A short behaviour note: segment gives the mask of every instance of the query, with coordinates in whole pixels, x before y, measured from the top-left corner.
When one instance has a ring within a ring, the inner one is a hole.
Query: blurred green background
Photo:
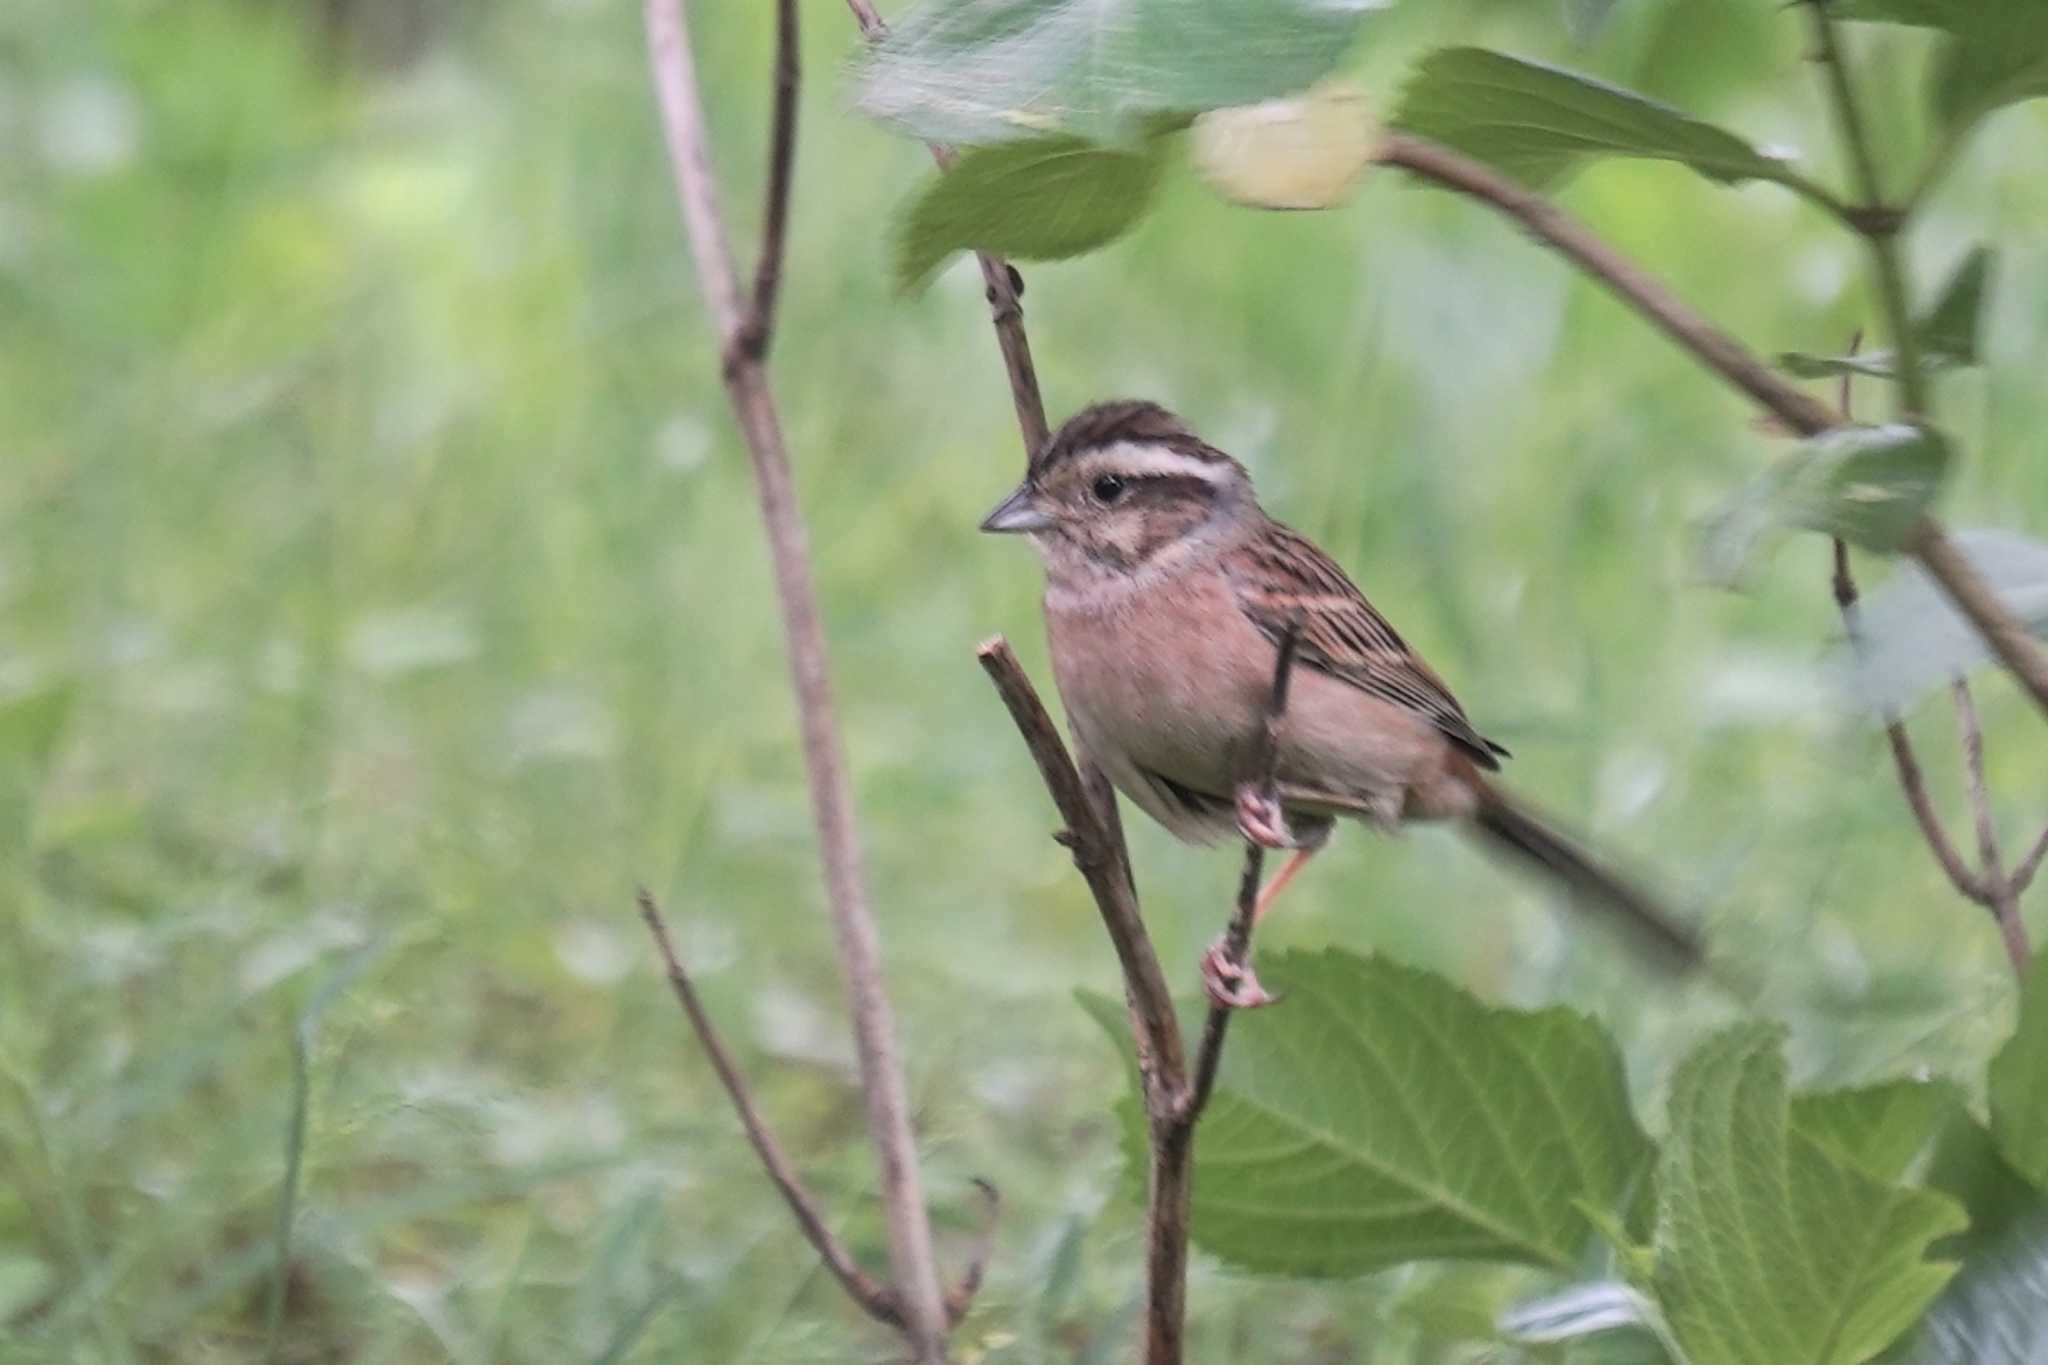
[[[36,1361],[259,1360],[301,1037],[308,1121],[282,1333],[287,1361],[885,1361],[893,1343],[842,1303],[765,1183],[652,964],[630,897],[652,886],[785,1140],[864,1254],[882,1256],[761,535],[661,158],[635,4],[572,0],[465,7],[418,0],[25,0],[0,20],[0,1357]],[[1760,1008],[1791,1022],[1803,1076],[1848,1081],[1931,1067],[1973,1075],[2010,1020],[2010,982],[1988,920],[1952,896],[1910,828],[1877,736],[1829,692],[1819,668],[1836,631],[1823,541],[1786,544],[1746,596],[1708,590],[1692,567],[1693,523],[1776,449],[1743,407],[1604,296],[1476,207],[1377,176],[1341,211],[1269,216],[1221,205],[1182,171],[1137,234],[1086,262],[1028,270],[1027,315],[1055,417],[1103,395],[1158,397],[1251,465],[1270,509],[1327,545],[1515,753],[1519,787],[1646,867],[1768,981]],[[1110,1118],[1119,1066],[1070,993],[1117,980],[1088,898],[1048,835],[1054,815],[971,651],[1003,630],[1045,679],[1030,554],[973,532],[1022,459],[971,262],[912,300],[887,287],[885,224],[930,167],[923,153],[846,112],[853,23],[832,0],[806,0],[804,118],[776,375],[810,523],[852,768],[944,1255],[964,1253],[984,1175],[1008,1200],[988,1286],[957,1341],[967,1360],[1101,1362],[1126,1356],[1140,1266]],[[1437,969],[1492,999],[1573,1001],[1617,1029],[1652,1124],[1669,1059],[1729,1005],[1656,981],[1448,835],[1344,836],[1272,923],[1269,944],[1345,943]],[[1797,24],[1772,4],[1624,0],[1589,39],[1587,3],[1449,0],[1392,10],[1360,46],[1353,74],[1383,93],[1428,45],[1482,41],[1629,82],[1835,168]],[[2034,105],[1995,119],[1911,241],[1923,291],[1980,237],[2001,247],[1984,368],[1943,381],[1944,415],[1969,452],[1948,509],[1955,524],[2048,529],[2036,434],[2048,417],[2047,117]],[[1716,189],[1671,166],[1613,165],[1573,182],[1566,202],[1761,349],[1836,350],[1869,309],[1857,247],[1780,191]],[[1510,1277],[1411,1270],[1332,1290],[1236,1277],[1196,1258],[1191,1355],[1201,1362],[1489,1359],[1446,1327]],[[767,110],[769,6],[702,6],[694,28],[736,236],[751,253]],[[1134,855],[1160,953],[1181,984],[1224,917],[1236,861],[1134,826]],[[1999,680],[1982,689],[2007,842],[2024,845],[2048,810],[2039,719]],[[1924,46],[1912,34],[1857,33],[1895,184],[1924,140],[1912,110]],[[1940,799],[1958,804],[1950,719],[1936,706],[1917,720]]]

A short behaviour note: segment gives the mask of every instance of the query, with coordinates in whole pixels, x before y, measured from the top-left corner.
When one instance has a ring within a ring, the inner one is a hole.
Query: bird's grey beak
[[[1031,488],[1027,485],[1021,485],[992,510],[980,523],[980,531],[991,533],[1025,533],[1048,529],[1054,520],[1035,505]]]

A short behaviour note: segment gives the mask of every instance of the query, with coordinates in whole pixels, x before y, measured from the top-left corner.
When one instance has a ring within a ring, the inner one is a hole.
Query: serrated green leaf
[[[2041,1189],[2048,1190],[2048,955],[2039,955],[2029,969],[2021,993],[2019,1014],[2014,1033],[1992,1060],[1989,1069],[1990,1130],[2000,1152],[2011,1166]]]
[[[1133,226],[1148,208],[1165,156],[1157,138],[1129,153],[1062,136],[969,151],[949,170],[930,181],[899,221],[894,236],[894,276],[900,289],[919,287],[954,251],[979,248],[1021,260],[1059,260],[1079,255],[1108,243]]]
[[[1620,1060],[1612,1042],[1591,1019],[1558,1008],[1528,1013],[1489,1007],[1436,976],[1378,959],[1330,951],[1276,954],[1260,962],[1261,975],[1282,1001],[1237,1019],[1196,1150],[1193,1236],[1206,1251],[1248,1269],[1313,1277],[1347,1276],[1418,1259],[1514,1261],[1570,1272],[1592,1231],[1582,1205],[1626,1217],[1643,1194],[1653,1149],[1632,1115]],[[1090,1009],[1114,1034],[1123,1031],[1114,1006],[1099,1002]]]
[[[925,140],[980,146],[1062,131],[1110,144],[1133,141],[1160,114],[1185,115],[1287,95],[1306,88],[1334,69],[1366,16],[1381,0],[1235,0],[1229,4],[1188,5],[1174,0],[931,0],[898,20],[863,56],[857,76],[857,101],[865,113]]]
[[[1915,329],[1922,369],[1933,372],[1979,363],[1979,314],[1992,259],[1991,250],[1980,246],[1966,255],[1937,294],[1934,304],[1917,320]],[[1897,367],[1896,354],[1889,349],[1846,356],[1820,356],[1796,352],[1781,354],[1780,365],[1799,378],[1824,378],[1847,374],[1883,378],[1894,377]]]
[[[1827,1149],[1832,1154],[1883,1181],[1899,1181],[1917,1158],[1931,1147],[1947,1120],[1962,1112],[1962,1094],[1948,1082],[1901,1079],[1860,1087],[1797,1095],[1791,1102],[1791,1128]]]
[[[1902,563],[1889,578],[1861,600],[1857,642],[1836,647],[1829,669],[1849,695],[1881,721],[1902,713],[1925,691],[1971,671],[1991,659],[1981,635],[1915,564]],[[1951,530],[1949,538],[2010,612],[2036,634],[2048,634],[2048,545],[2002,529]]]
[[[1762,549],[1784,529],[1802,528],[1838,537],[1860,547],[1886,553],[1896,550],[1939,492],[1948,463],[1947,442],[1933,430],[1902,424],[1837,428],[1810,439],[1734,495],[1707,522],[1702,543],[1702,565],[1709,579],[1725,583],[1739,582]]]
[[[1543,188],[1562,180],[1591,158],[1610,156],[1670,160],[1685,164],[1711,179],[1731,183],[1749,179],[1783,180],[1790,169],[1735,135],[1632,92],[1544,64],[1470,47],[1439,50],[1424,58],[1408,84],[1392,126],[1449,146],[1531,185]]]
[[[1923,1259],[1930,1242],[1963,1226],[1963,1211],[1943,1196],[1878,1180],[1793,1127],[1780,1028],[1743,1024],[1708,1039],[1678,1068],[1670,1091],[1670,1131],[1659,1173],[1659,1208],[1654,1271],[1647,1285],[1690,1365],[1855,1365],[1877,1354],[1912,1323],[1953,1274],[1955,1266]]]

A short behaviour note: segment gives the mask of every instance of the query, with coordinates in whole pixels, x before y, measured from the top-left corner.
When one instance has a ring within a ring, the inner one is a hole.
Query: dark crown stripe
[[[1208,462],[1227,462],[1230,458],[1195,435],[1179,417],[1158,404],[1143,400],[1118,400],[1094,404],[1073,415],[1045,444],[1030,465],[1034,476],[1087,452],[1126,442],[1157,445]]]

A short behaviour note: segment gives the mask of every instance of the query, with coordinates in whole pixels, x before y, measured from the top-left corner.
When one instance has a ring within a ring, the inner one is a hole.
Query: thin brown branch
[[[1845,423],[1841,415],[1785,379],[1733,337],[1708,322],[1641,269],[1544,196],[1474,160],[1448,148],[1408,134],[1389,133],[1377,159],[1488,204],[1513,219],[1600,282],[1681,347],[1801,435],[1813,435]]]
[[[1983,739],[1980,719],[1967,681],[1959,677],[1951,681],[1951,693],[1957,717],[1968,799],[1973,813],[1980,858],[1987,882],[1994,885],[2002,879],[2002,862],[1985,773]]]
[[[1985,903],[2000,928],[2003,943],[2014,970],[2023,980],[2030,957],[2028,938],[2019,909],[2019,897],[2014,881],[2004,868],[1985,774],[1983,737],[1980,720],[1968,683],[1959,677],[1952,682],[1952,694],[1957,715],[1968,797],[1974,818],[1982,866],[1980,880],[1985,892]]]
[[[964,1319],[981,1287],[987,1265],[991,1257],[1001,1209],[1001,1197],[997,1187],[987,1180],[976,1178],[973,1183],[983,1199],[983,1218],[965,1269],[961,1277],[947,1293],[945,1300],[949,1326],[956,1326]]]
[[[2013,893],[2017,895],[2025,891],[2030,885],[2042,864],[2048,857],[2048,829],[2044,829],[2028,852],[2015,867],[2011,877]]]
[[[1021,307],[1022,277],[1006,260],[986,252],[976,252],[993,327],[1006,370],[1014,408],[1027,460],[1043,446],[1050,432]],[[846,0],[865,38],[872,43],[886,34],[886,25],[869,0]],[[952,149],[942,144],[927,143],[928,150],[942,171],[950,168],[956,159]]]
[[[795,150],[799,80],[799,22],[796,0],[777,0],[777,43],[771,123],[771,150],[762,233],[762,245],[754,279],[751,308],[744,332],[745,344],[755,356],[765,357],[772,339],[786,242]]]
[[[1945,830],[1928,794],[1923,773],[1913,750],[1903,721],[1894,718],[1887,722],[1886,732],[1903,794],[1928,846],[1951,883],[1960,894],[1980,905],[1989,905],[1987,888],[1977,874],[1971,871]]]
[[[850,1297],[871,1316],[890,1326],[900,1326],[903,1320],[892,1290],[865,1273],[825,1222],[814,1197],[809,1193],[755,1104],[746,1081],[701,1002],[675,949],[660,908],[644,887],[637,894],[638,909],[654,941],[674,993],[730,1099],[748,1139],[770,1179],[782,1195],[803,1234]]]
[[[976,656],[1001,697],[1034,760],[1066,828],[1063,840],[1091,891],[1122,968],[1148,1113],[1167,1112],[1185,1086],[1186,1066],[1181,1036],[1167,983],[1142,922],[1120,837],[1114,833],[1075,765],[1050,716],[1006,640],[999,635],[980,645]]]
[[[1270,799],[1274,796],[1280,727],[1287,708],[1289,691],[1303,617],[1298,610],[1290,619],[1278,645],[1273,676],[1259,730],[1253,739],[1243,780],[1257,783]],[[1242,972],[1248,964],[1264,860],[1264,847],[1248,837],[1234,912],[1224,938],[1223,957],[1226,964]],[[1197,1050],[1193,1082],[1175,1118],[1191,1128],[1205,1109],[1214,1086],[1233,1009],[1212,1003]]]
[[[1182,1120],[1189,1092],[1184,1044],[1168,988],[1141,920],[1111,788],[1097,765],[1076,768],[1051,718],[1006,641],[997,636],[979,647],[978,657],[1006,705],[1066,825],[1061,837],[1089,886],[1122,966],[1150,1142],[1147,1210],[1145,1335],[1141,1360],[1148,1365],[1178,1365],[1182,1358],[1192,1179],[1191,1160],[1192,1119]]]
[[[2044,713],[2048,713],[2048,658],[2022,622],[2013,616],[1936,520],[1925,516],[1910,535],[1906,547],[1939,585]]]
[[[1957,891],[1978,905],[1989,905],[1984,884],[1970,869],[1949,836],[1927,792],[1924,776],[1902,717],[1886,715],[1886,734],[1897,774],[1900,789],[1932,855]],[[1846,640],[1852,653],[1862,650],[1858,590],[1851,571],[1846,544],[1838,538],[1834,542],[1834,570],[1831,587],[1843,621]],[[1843,408],[1847,409],[1847,384],[1845,380]]]
[[[1845,424],[1846,417],[1784,379],[1735,339],[1709,323],[1634,264],[1544,197],[1460,153],[1411,135],[1391,133],[1384,140],[1377,159],[1484,202],[1512,218],[1636,309],[1647,321],[1798,434],[1811,435]],[[2048,715],[2048,659],[2022,622],[2006,608],[1932,517],[1923,517],[1903,546],[1921,563],[2044,712]]]
[[[725,359],[723,378],[753,466],[784,629],[836,949],[846,989],[870,1136],[875,1147],[888,1226],[894,1291],[902,1308],[904,1337],[920,1365],[944,1360],[945,1309],[932,1247],[893,1015],[882,980],[878,935],[869,901],[828,673],[826,652],[806,538],[776,404],[761,358],[744,346],[739,286],[720,211],[687,29],[679,0],[646,0],[645,17],[654,76],[677,194],[697,269]]]

